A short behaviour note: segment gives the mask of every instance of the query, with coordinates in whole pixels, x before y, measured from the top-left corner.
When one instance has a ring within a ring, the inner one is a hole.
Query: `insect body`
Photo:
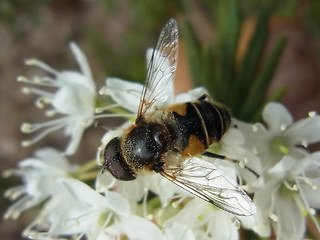
[[[193,194],[223,209],[237,215],[252,215],[255,211],[255,207],[246,193],[232,179],[225,175],[214,165],[194,156],[202,153],[213,143],[219,141],[230,125],[230,115],[224,106],[210,102],[208,95],[203,95],[196,101],[170,105],[163,109],[157,107],[158,103],[166,100],[166,89],[172,84],[177,64],[178,38],[177,24],[172,18],[165,26],[162,31],[148,66],[147,78],[142,92],[136,123],[124,131],[122,136],[113,138],[107,145],[104,151],[104,159],[103,170],[108,170],[116,179],[128,181],[135,179],[137,175],[147,172],[156,172]]]

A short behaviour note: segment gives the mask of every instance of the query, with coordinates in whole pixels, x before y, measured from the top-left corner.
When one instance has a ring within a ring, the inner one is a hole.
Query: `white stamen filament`
[[[303,202],[305,206],[304,207],[309,214],[318,230],[320,233],[320,224],[317,218],[314,213],[314,209],[309,206],[308,202],[304,193],[300,185],[300,183],[301,182],[297,181],[296,182],[300,191],[299,190],[300,194],[299,196],[294,196],[295,201],[300,209]],[[301,198],[298,197],[300,196]],[[302,203],[301,202],[302,199]]]
[[[13,201],[17,199],[26,193],[26,188],[23,186],[17,186],[6,190],[4,193],[4,197],[10,199],[8,200]]]
[[[113,105],[108,105],[104,107],[98,107],[95,109],[95,113],[100,114],[98,113],[102,113],[102,112],[113,108],[121,106],[118,104],[111,104]]]
[[[2,172],[2,177],[5,178],[11,177],[14,176],[21,176],[23,172],[23,170],[19,169],[7,169]]]
[[[108,114],[102,114],[97,116],[93,116],[88,119],[91,119],[105,118],[118,117],[132,118],[136,117],[136,114],[124,113],[112,113]]]
[[[275,203],[276,205],[275,197],[277,193],[276,192],[280,190],[276,189],[273,189],[271,193],[271,201],[269,211],[269,216],[272,220],[277,221],[278,221],[277,213],[276,215],[275,213]]]
[[[58,73],[57,71],[49,66],[43,62],[36,59],[27,59],[25,62],[26,65],[32,66],[36,66],[54,75],[57,75]]]
[[[55,126],[53,126],[44,130],[33,138],[29,140],[22,141],[22,145],[23,147],[27,147],[37,142],[41,139],[43,138],[50,133],[59,129],[63,127],[69,123],[66,122],[64,122]]]
[[[32,123],[34,124],[28,123],[23,123],[20,128],[22,132],[27,133],[31,133],[43,128],[44,128],[57,125],[62,126],[67,124],[68,120],[69,117],[61,117],[63,118],[59,118],[52,120],[40,123]]]
[[[22,91],[24,94],[28,94],[33,93],[33,94],[48,98],[53,98],[54,96],[54,94],[43,90],[37,89],[39,88],[28,87],[24,87],[23,86]]]
[[[294,184],[291,186],[285,179],[284,184],[289,190],[294,191],[298,191],[297,185],[295,184]]]
[[[40,199],[35,199],[30,196],[25,196],[21,198],[8,208],[4,215],[5,220],[6,219],[10,219],[9,218],[14,220],[18,218],[22,212],[34,205],[40,202]]]
[[[175,209],[176,208],[186,199],[184,197],[180,197],[180,198],[172,203],[172,205]],[[173,196],[172,198],[174,198]]]
[[[37,76],[30,79],[24,76],[19,76],[17,79],[18,82],[22,82],[30,84],[39,86],[52,87],[58,87],[58,82],[53,78],[46,76],[40,76],[42,77]]]

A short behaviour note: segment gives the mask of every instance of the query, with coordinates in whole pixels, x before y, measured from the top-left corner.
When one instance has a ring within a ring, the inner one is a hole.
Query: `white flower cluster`
[[[121,239],[125,237],[129,239],[240,239],[239,228],[252,229],[260,238],[275,235],[277,239],[302,239],[306,230],[306,221],[310,216],[319,232],[320,226],[317,220],[316,209],[320,209],[320,152],[309,153],[306,146],[320,141],[320,117],[311,111],[309,117],[294,123],[289,113],[280,103],[268,103],[263,112],[264,123],[250,124],[234,120],[235,127],[231,127],[219,144],[213,147],[220,154],[239,160],[239,164],[229,161],[214,159],[214,163],[231,178],[238,179],[245,190],[250,193],[257,208],[257,214],[247,217],[237,217],[191,195],[158,174],[139,176],[136,180],[126,182],[117,180],[107,172],[100,174],[96,161],[91,161],[81,167],[69,163],[66,156],[75,153],[79,145],[83,132],[99,117],[120,115],[115,113],[99,114],[103,109],[95,105],[98,94],[86,59],[76,44],[71,44],[71,48],[81,68],[81,73],[73,71],[57,71],[37,60],[28,60],[27,64],[38,66],[50,73],[51,77],[18,78],[22,82],[54,89],[56,91],[47,91],[32,87],[24,88],[24,92],[39,95],[36,105],[42,108],[48,105],[53,107],[46,112],[48,117],[60,116],[46,122],[33,124],[27,123],[22,124],[22,132],[32,132],[43,129],[34,139],[25,141],[23,145],[28,145],[39,140],[51,132],[63,128],[71,140],[65,152],[50,148],[38,149],[32,158],[28,158],[20,162],[18,168],[4,171],[3,176],[19,176],[24,184],[7,190],[4,196],[16,201],[3,216],[8,219],[16,219],[25,211],[36,206],[41,210],[36,218],[24,229],[23,236],[34,239]],[[122,107],[130,112],[119,116],[128,117],[137,113],[143,85],[115,78],[107,78],[105,87],[99,92],[109,96],[116,103],[103,108],[109,110],[115,107]],[[202,88],[197,88],[174,97],[174,89],[166,89],[168,97],[165,105],[196,100],[207,91]],[[106,145],[111,139],[121,134],[123,128],[106,132],[97,151],[98,165],[101,165],[101,156]],[[127,127],[133,123],[129,120],[121,127]],[[90,186],[88,180],[95,180],[94,186]],[[251,173],[248,168],[253,169],[258,175]],[[212,162],[213,158],[201,157]]]

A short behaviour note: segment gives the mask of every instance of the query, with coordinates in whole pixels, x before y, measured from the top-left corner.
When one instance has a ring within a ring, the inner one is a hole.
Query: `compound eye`
[[[134,180],[136,177],[125,161],[122,155],[120,146],[120,142],[118,137],[116,137],[111,140],[106,147],[104,151],[104,160],[103,169],[105,169],[109,171],[116,179],[127,181]]]

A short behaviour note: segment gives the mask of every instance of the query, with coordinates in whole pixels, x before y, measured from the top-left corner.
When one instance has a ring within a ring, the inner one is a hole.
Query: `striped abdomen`
[[[211,103],[207,101],[198,101],[194,102],[190,102],[169,106],[166,110],[170,112],[173,116],[176,127],[172,127],[170,123],[166,124],[169,130],[171,135],[173,146],[184,156],[192,156],[203,152],[213,143],[219,141],[230,125],[230,115],[226,109],[222,106]],[[177,149],[177,145],[180,147]]]

